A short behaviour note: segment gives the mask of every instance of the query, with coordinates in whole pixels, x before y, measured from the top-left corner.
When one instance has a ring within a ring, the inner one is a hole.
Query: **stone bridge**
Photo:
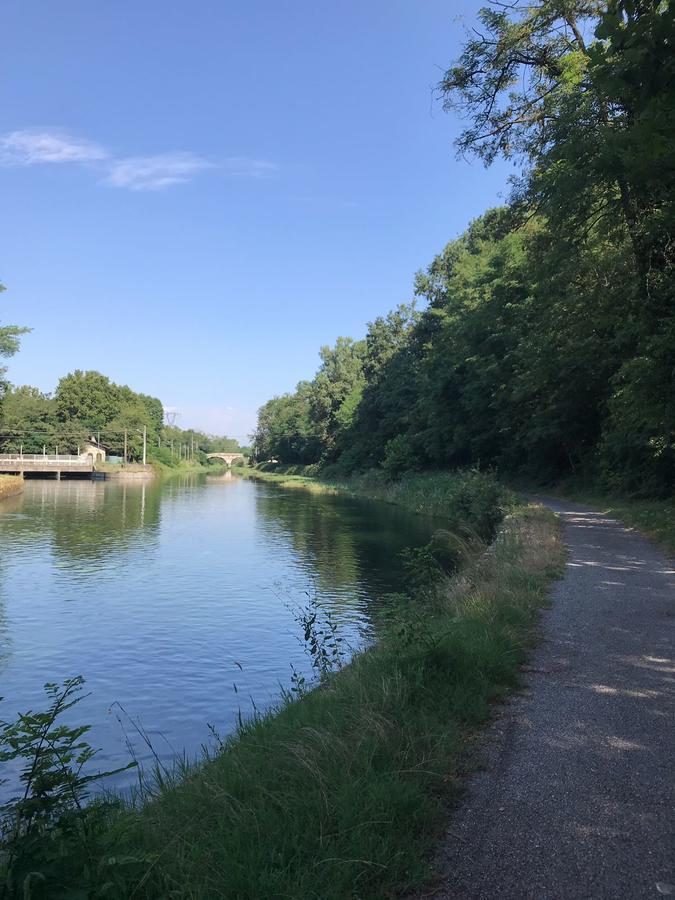
[[[243,459],[245,458],[242,453],[210,453],[206,455],[208,460],[215,459],[220,460],[226,463],[227,467],[230,468],[234,460],[239,458]]]

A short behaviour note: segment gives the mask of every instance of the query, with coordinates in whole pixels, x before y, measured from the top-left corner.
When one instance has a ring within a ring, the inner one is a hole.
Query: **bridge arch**
[[[234,460],[239,458],[246,459],[242,453],[207,453],[207,459],[218,459],[226,463],[227,467],[230,468]]]

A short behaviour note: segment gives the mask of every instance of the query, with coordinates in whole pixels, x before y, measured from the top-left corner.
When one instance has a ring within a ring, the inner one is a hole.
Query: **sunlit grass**
[[[17,494],[23,492],[23,480],[20,476],[8,475],[0,475],[0,500]]]

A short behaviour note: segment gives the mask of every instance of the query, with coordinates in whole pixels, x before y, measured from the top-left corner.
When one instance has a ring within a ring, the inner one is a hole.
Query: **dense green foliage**
[[[340,451],[339,438],[351,424],[361,399],[365,382],[364,373],[365,343],[340,337],[333,348],[325,346],[320,349],[321,366],[312,382],[300,382],[294,394],[273,398],[261,408],[255,440],[256,450],[260,457],[281,455],[285,462],[308,463],[320,458],[333,459]]]
[[[675,18],[671,1],[541,0],[527,7],[496,5],[481,12],[481,28],[470,35],[459,62],[446,73],[439,88],[445,104],[463,112],[469,124],[457,143],[461,153],[475,153],[488,164],[500,154],[522,165],[509,206],[487,212],[444,249],[416,279],[415,294],[425,302],[421,312],[406,306],[370,324],[364,342],[341,338],[333,350],[322,349],[322,365],[313,381],[300,384],[295,394],[273,399],[261,409],[255,443],[257,459],[337,465],[342,472],[380,466],[393,477],[418,467],[481,465],[550,480],[581,473],[610,489],[650,496],[671,496],[675,488],[675,302],[673,261],[675,104]]]
[[[78,446],[92,436],[99,438],[112,454],[123,456],[126,436],[127,459],[133,461],[142,459],[143,430],[147,431],[147,459],[171,466],[185,459],[206,462],[205,453],[223,451],[238,451],[242,449],[235,439],[208,435],[193,429],[186,430],[164,424],[164,408],[159,399],[134,391],[126,385],[118,385],[99,372],[77,370],[60,379],[55,394],[48,395],[31,386],[7,387],[0,415],[0,446],[3,452],[41,453],[44,447],[52,454],[57,447],[61,453],[76,452]]]
[[[28,331],[28,329],[15,326],[0,325],[0,358],[7,358],[13,356],[17,351],[19,347],[19,340],[20,336]],[[8,385],[5,378],[6,372],[6,368],[0,365],[0,412],[1,414],[4,397]],[[5,291],[4,285],[0,282],[0,294]]]

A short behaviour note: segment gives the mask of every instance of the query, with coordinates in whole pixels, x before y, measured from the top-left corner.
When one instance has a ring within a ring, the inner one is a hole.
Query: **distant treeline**
[[[243,450],[234,438],[211,436],[195,430],[187,430],[165,425],[163,405],[159,399],[134,391],[126,385],[118,385],[99,372],[78,370],[61,378],[53,395],[45,394],[35,387],[6,385],[0,406],[0,452],[42,453],[44,447],[49,452],[72,453],[88,439],[93,436],[101,441],[111,454],[122,456],[126,445],[127,457],[130,461],[141,460],[144,428],[146,433],[148,458],[168,465],[177,464],[181,459],[200,460],[204,453]]]
[[[313,380],[301,382],[294,393],[273,398],[260,409],[254,447],[256,458],[339,466],[345,472],[381,465],[393,475],[414,468],[482,465],[552,481],[576,473],[618,491],[662,497],[675,491],[675,293],[673,240],[675,161],[675,11],[673,3],[633,0],[605,3],[555,1],[519,7],[502,4],[483,10],[457,64],[449,69],[439,87],[444,106],[459,110],[469,122],[457,146],[489,163],[499,155],[522,163],[508,206],[488,211],[440,253],[416,279],[415,292],[423,307],[401,306],[370,324],[364,340],[341,339],[320,351],[321,365]]]

